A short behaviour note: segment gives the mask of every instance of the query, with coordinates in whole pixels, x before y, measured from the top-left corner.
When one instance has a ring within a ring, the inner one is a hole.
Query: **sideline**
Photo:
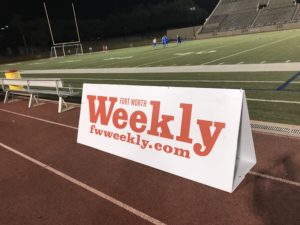
[[[164,225],[166,224],[162,222],[136,209],[110,196],[84,183],[58,170],[39,161],[8,146],[0,142],[0,147],[1,147],[25,159],[54,174],[84,189],[89,192],[94,194],[101,198],[102,198],[116,205],[121,208],[122,208],[139,217],[153,224],[158,225]]]
[[[275,81],[265,80],[267,81],[248,80],[242,81],[244,80],[211,80],[191,79],[187,80],[177,79],[147,79],[125,78],[84,78],[85,81],[99,81],[138,81],[145,82],[143,81],[152,82],[173,82],[192,83],[199,82],[199,83],[203,82],[204,83],[262,83],[277,84],[281,84],[286,81]],[[78,78],[74,77],[68,78],[63,78],[66,80],[83,80],[83,78]],[[300,81],[295,81],[297,82],[293,82],[293,84],[300,84]]]
[[[67,74],[113,74],[128,74],[151,73],[204,73],[219,72],[226,75],[226,72],[296,72],[300,71],[300,62],[294,62],[292,63],[277,63],[255,64],[229,64],[207,65],[202,65],[180,66],[171,66],[149,67],[136,67],[102,68],[96,68],[92,69],[88,68],[78,69],[59,69],[37,70],[19,70],[23,74],[60,74],[58,75]]]
[[[263,178],[275,181],[282,183],[288,184],[294,186],[300,187],[300,183],[288,180],[282,178],[274,177],[269,175],[256,172],[252,171],[250,171],[249,174],[256,176],[263,177]],[[0,109],[0,111],[1,111],[13,114],[24,117],[28,118],[33,119],[44,122],[56,125],[69,128],[76,130],[79,128],[71,126],[60,123],[55,122],[39,118],[30,116],[23,114],[18,113],[7,110]],[[1,146],[1,141],[0,144]],[[255,122],[257,122],[256,120]]]
[[[271,100],[261,99],[257,99],[247,98],[247,101],[251,101],[262,102],[277,103],[293,104],[300,104],[300,101],[293,101],[277,100]]]

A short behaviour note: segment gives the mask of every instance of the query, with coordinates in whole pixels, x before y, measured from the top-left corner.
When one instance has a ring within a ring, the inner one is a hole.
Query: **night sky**
[[[105,1],[97,0],[33,0],[8,0],[0,7],[0,19],[1,23],[8,22],[12,16],[16,14],[21,15],[23,20],[33,19],[40,18],[45,18],[43,3],[45,1],[47,5],[49,15],[52,19],[53,17],[60,18],[72,18],[72,12],[71,3],[74,3],[78,19],[101,19],[106,17],[107,15],[119,12],[128,12],[137,5],[142,4],[153,4],[162,2],[163,0],[109,0]],[[219,1],[217,0],[193,0],[199,7],[204,8],[210,13]],[[175,1],[173,0],[164,0],[166,1]]]

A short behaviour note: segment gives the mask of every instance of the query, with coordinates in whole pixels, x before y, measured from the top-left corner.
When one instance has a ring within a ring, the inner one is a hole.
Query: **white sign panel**
[[[139,86],[119,85],[84,84],[83,89],[78,136],[79,143],[137,162],[204,184],[229,192],[233,191],[243,179],[246,174],[254,165],[256,161],[248,111],[244,90],[213,89]]]

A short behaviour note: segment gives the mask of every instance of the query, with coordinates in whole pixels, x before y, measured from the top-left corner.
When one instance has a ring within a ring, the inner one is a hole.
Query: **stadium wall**
[[[195,39],[197,31],[202,27],[200,26],[192,26],[194,27],[190,27],[175,29],[168,29],[167,31],[167,35],[169,39],[176,39],[177,35],[180,35],[182,38],[187,39]]]
[[[300,22],[298,22],[296,23],[280,24],[276,25],[272,25],[268,26],[251,28],[247,29],[239,30],[226,31],[222,32],[217,32],[200,34],[196,34],[196,39],[202,39],[218,37],[222,37],[238,35],[248,34],[265,32],[269,32],[282,30],[299,29],[300,27]]]

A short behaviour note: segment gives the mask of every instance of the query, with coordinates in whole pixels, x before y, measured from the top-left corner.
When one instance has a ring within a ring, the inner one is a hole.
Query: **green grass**
[[[291,30],[289,31],[273,32],[203,40],[188,41],[179,46],[171,44],[165,50],[160,46],[155,50],[150,46],[113,50],[106,54],[102,53],[85,54],[80,56],[69,56],[64,58],[48,59],[43,59],[12,64],[6,64],[0,65],[0,70],[4,71],[9,69],[30,70],[43,69],[41,70],[56,69],[133,67],[175,66],[212,64],[237,64],[242,62],[246,64],[255,63],[284,63],[289,60],[291,62],[300,62],[300,30]],[[80,89],[84,82],[92,83],[169,86],[215,88],[224,88],[245,89],[247,98],[256,99],[300,102],[300,78],[294,81],[283,91],[276,91],[276,88],[282,84],[297,72],[249,72],[227,73],[222,72],[216,73],[180,73],[112,74],[27,74],[22,76],[33,77],[59,77],[64,79],[66,84]],[[248,104],[251,119],[300,125],[300,104],[251,101]],[[178,53],[185,53],[188,55],[178,55]]]

